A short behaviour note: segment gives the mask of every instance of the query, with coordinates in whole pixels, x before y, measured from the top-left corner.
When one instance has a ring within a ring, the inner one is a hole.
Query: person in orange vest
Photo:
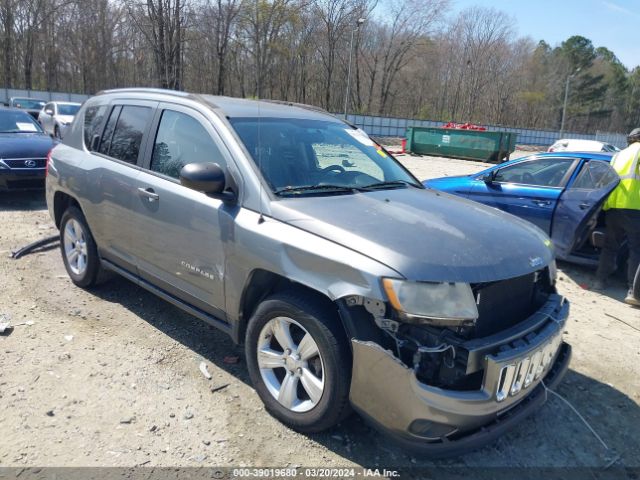
[[[634,295],[634,281],[640,262],[640,173],[639,169],[640,149],[640,128],[636,128],[628,136],[628,147],[615,155],[610,163],[620,177],[620,183],[612,192],[607,199],[603,208],[605,212],[606,233],[605,244],[601,252],[594,289],[604,289],[607,278],[616,270],[618,254],[626,236],[629,252],[627,279],[629,290],[624,301],[631,305],[640,306],[640,299]]]

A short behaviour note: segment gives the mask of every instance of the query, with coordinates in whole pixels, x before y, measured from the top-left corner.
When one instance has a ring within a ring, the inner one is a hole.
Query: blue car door
[[[568,180],[579,161],[574,158],[564,158],[554,157],[538,158],[534,157],[493,170],[490,175],[486,175],[476,181],[468,198],[497,208],[531,222],[536,225],[548,234],[550,233],[554,210]]]
[[[591,160],[584,163],[574,180],[567,187],[560,197],[554,213],[551,231],[551,236],[556,248],[556,253],[559,258],[566,258],[574,251],[578,249],[588,240],[590,232],[596,226],[598,214],[607,197],[620,181],[618,175],[608,162],[599,160]]]

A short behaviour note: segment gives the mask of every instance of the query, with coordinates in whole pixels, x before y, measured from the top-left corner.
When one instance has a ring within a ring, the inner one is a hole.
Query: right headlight
[[[413,282],[399,279],[383,278],[383,287],[393,308],[398,312],[401,319],[411,322],[445,326],[472,326],[479,316],[476,302],[470,285],[465,283],[449,283]]]

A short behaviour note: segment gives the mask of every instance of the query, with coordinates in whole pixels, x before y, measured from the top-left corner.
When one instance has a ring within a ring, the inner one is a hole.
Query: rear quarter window
[[[84,114],[83,131],[83,135],[85,147],[89,150],[91,150],[91,143],[94,135],[98,135],[102,132],[99,131],[105,115],[107,111],[107,105],[101,105],[99,106],[93,106],[86,109]]]

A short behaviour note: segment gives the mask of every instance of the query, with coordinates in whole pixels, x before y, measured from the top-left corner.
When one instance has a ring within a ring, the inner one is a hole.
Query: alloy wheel
[[[271,395],[284,407],[298,413],[306,412],[314,408],[320,400],[324,391],[325,379],[323,360],[316,342],[308,331],[293,319],[286,317],[277,317],[272,319],[262,328],[257,346],[257,361],[262,379]]]
[[[87,249],[86,236],[82,226],[76,219],[70,219],[65,226],[63,238],[64,242],[64,249],[67,262],[71,271],[76,275],[83,275],[87,268]]]

